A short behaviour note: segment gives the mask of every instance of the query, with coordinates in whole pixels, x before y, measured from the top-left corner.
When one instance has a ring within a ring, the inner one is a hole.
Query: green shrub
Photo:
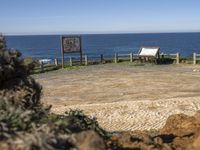
[[[2,49],[6,48],[6,42],[4,37],[1,33],[0,36],[0,49]]]
[[[54,150],[61,149],[65,149],[73,146],[68,140],[68,135],[79,132],[87,130],[95,130],[99,135],[103,137],[107,137],[108,133],[101,128],[98,124],[96,118],[91,118],[85,115],[82,111],[78,110],[73,110],[67,111],[64,115],[50,114],[50,107],[44,107],[40,99],[41,95],[42,87],[31,77],[29,75],[31,67],[32,61],[28,60],[23,60],[21,57],[21,53],[16,50],[12,50],[4,48],[0,50],[0,142],[4,140],[5,143],[11,141],[19,140],[26,146],[28,145],[29,149],[50,149]]]

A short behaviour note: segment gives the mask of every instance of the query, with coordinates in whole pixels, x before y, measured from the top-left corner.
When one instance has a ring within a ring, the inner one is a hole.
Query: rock
[[[0,142],[0,150],[30,150],[30,147],[27,145],[23,143],[8,142]]]
[[[200,134],[194,141],[192,145],[194,149],[195,150],[200,150]]]
[[[113,136],[109,142],[108,147],[114,148],[117,149],[130,149],[147,150],[172,150],[172,148],[169,144],[163,143],[162,139],[159,137],[155,137],[155,138],[150,136],[149,134],[145,132],[138,131],[136,132],[126,132],[117,134]]]
[[[105,150],[106,148],[105,149],[105,144],[103,140],[96,132],[92,131],[85,131],[75,134],[73,134],[71,140],[72,138],[72,142],[78,150]]]
[[[173,145],[174,149],[178,149],[178,148],[182,149],[195,150],[200,150],[200,143],[200,137],[198,136],[200,131],[200,112],[198,112],[193,116],[188,116],[184,114],[179,114],[170,116],[167,120],[167,121],[165,125],[160,131],[160,137],[164,140],[162,141],[170,143]]]
[[[160,130],[160,134],[168,135],[172,134],[172,135],[181,137],[186,136],[190,136],[194,135],[196,131],[200,126],[200,122],[193,116],[191,117],[184,114],[176,114],[178,115],[173,115],[168,118],[166,123],[164,127]]]

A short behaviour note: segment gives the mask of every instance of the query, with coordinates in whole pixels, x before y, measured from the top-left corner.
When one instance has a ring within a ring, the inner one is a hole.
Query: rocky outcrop
[[[71,137],[71,141],[76,148],[78,150],[105,150],[105,146],[104,141],[97,133],[91,130],[92,131],[85,131],[75,134],[74,133]]]
[[[185,149],[189,147],[190,150],[192,148],[189,146],[191,146],[194,142],[194,144],[196,148],[198,144],[197,143],[200,131],[200,112],[198,112],[193,116],[189,116],[182,114],[173,115],[169,117],[165,125],[160,131],[160,135],[164,137],[169,137],[165,139],[168,140],[169,140],[175,149],[176,148],[180,148]]]
[[[109,148],[114,149],[127,149],[148,150],[200,150],[200,112],[198,112],[193,116],[188,116],[183,114],[179,114],[173,115],[168,118],[166,123],[164,127],[158,131],[152,132],[146,131],[124,132],[116,134],[113,135],[106,143]]]

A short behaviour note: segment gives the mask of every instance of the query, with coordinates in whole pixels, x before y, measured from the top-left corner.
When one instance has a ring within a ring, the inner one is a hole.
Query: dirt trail
[[[84,110],[86,114],[96,117],[101,125],[102,126],[109,130],[124,130],[147,129],[158,129],[163,125],[169,115],[177,113],[184,113],[189,115],[193,115],[195,111],[200,110],[200,66],[186,65],[157,65],[133,66],[130,64],[108,64],[104,65],[99,65],[84,67],[78,70],[70,70],[72,71],[62,70],[33,76],[43,85],[43,95],[42,100],[46,103],[53,105],[52,111],[58,113],[62,113],[66,110],[72,108],[78,108]]]

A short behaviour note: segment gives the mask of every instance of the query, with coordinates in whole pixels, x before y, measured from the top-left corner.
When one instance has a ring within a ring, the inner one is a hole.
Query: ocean
[[[137,54],[141,46],[158,46],[161,48],[161,52],[168,53],[175,53],[179,52],[182,57],[192,57],[193,52],[200,53],[200,33],[158,33],[156,34],[86,34],[82,35],[82,46],[83,54],[87,54],[90,57],[96,57],[102,54],[108,57],[113,57],[115,53],[128,53],[132,52]],[[61,59],[61,45],[60,39],[61,35],[28,35],[24,36],[6,36],[7,46],[9,48],[14,48],[19,50],[23,55],[23,57],[31,57],[39,59],[54,59],[56,58]],[[74,56],[78,54],[66,54],[65,57]]]

